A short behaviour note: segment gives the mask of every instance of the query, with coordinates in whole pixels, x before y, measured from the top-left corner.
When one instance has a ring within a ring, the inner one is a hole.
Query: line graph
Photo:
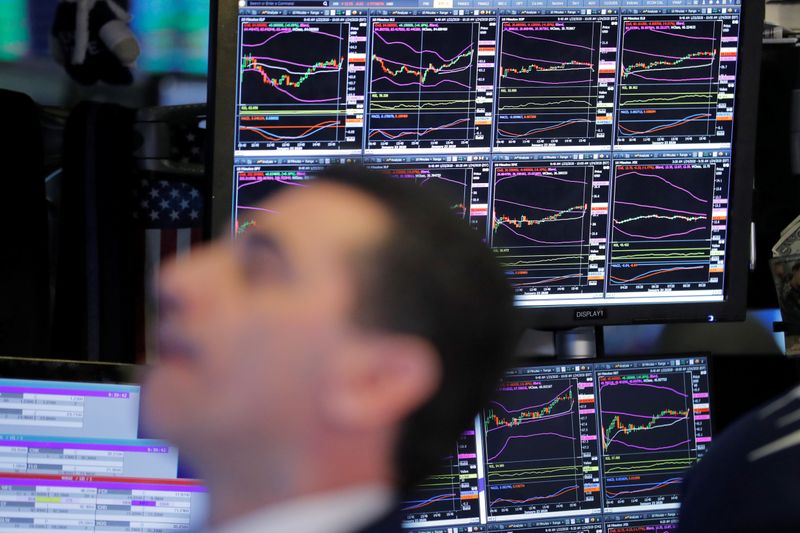
[[[564,22],[538,17],[502,17],[501,21],[498,84],[498,107],[495,145],[500,148],[605,144],[611,144],[611,118],[603,109],[613,107],[613,68],[603,73],[603,59],[614,61],[614,52],[603,52],[614,48],[608,44],[616,36],[616,21],[602,19]]]
[[[580,409],[579,384],[589,376],[552,376],[547,379],[525,379],[511,376],[504,381],[496,397],[482,413],[486,448],[487,482],[487,496],[490,516],[553,512],[574,509],[586,509],[599,507],[594,495],[600,488],[584,475],[592,462],[591,455],[584,454],[587,442],[594,430],[593,421],[581,416]]]
[[[724,25],[722,20],[681,20],[669,17],[660,17],[647,20],[623,20],[619,80],[619,93],[617,131],[617,144],[668,143],[705,143],[730,141],[730,115],[726,112],[720,113],[718,107],[723,77],[721,56]]]
[[[406,522],[425,522],[434,520],[469,519],[478,521],[480,517],[479,504],[479,491],[477,469],[477,450],[474,429],[460,437],[453,449],[453,453],[443,461],[439,469],[416,487],[400,504]]]
[[[662,368],[656,369],[630,369],[598,373],[598,400],[600,427],[600,446],[603,457],[602,468],[604,484],[604,496],[607,507],[626,507],[632,505],[670,504],[677,501],[683,474],[698,458],[697,445],[699,434],[695,427],[695,396],[701,386],[701,370],[696,367],[689,369]]]
[[[483,162],[475,161],[466,163],[443,161],[432,163],[411,163],[367,164],[372,168],[383,171],[396,179],[410,180],[422,187],[432,189],[456,215],[466,220],[474,228],[482,233],[485,232],[487,216],[489,165],[488,160]]]
[[[363,120],[363,74],[351,67],[363,61],[365,45],[358,37],[366,32],[355,19],[330,22],[316,22],[297,17],[284,17],[267,21],[242,23],[240,50],[239,129],[238,140],[240,149],[360,148],[360,124]]]
[[[620,163],[616,167],[611,230],[611,262],[609,272],[609,290],[618,291],[647,286],[666,286],[709,282],[711,275],[712,230],[715,187],[717,172],[716,164],[657,161],[642,162],[635,164]]]
[[[409,17],[400,19],[374,19],[371,26],[372,48],[370,61],[369,112],[367,144],[372,149],[406,147],[422,148],[488,146],[491,124],[480,118],[477,102],[479,94],[478,85],[493,69],[479,68],[480,41],[490,29],[488,21],[469,19],[440,22],[423,17]]]
[[[605,214],[593,212],[592,206],[603,194],[603,189],[596,187],[593,182],[607,179],[608,165],[548,163],[539,164],[497,164],[495,168],[492,221],[492,244],[516,289],[528,293],[547,292],[561,288],[577,290],[591,290],[590,279],[592,272],[601,268],[591,262],[592,238],[600,230],[597,224],[605,221]]]
[[[298,187],[305,186],[305,181],[311,179],[316,171],[322,170],[323,166],[321,163],[315,166],[300,168],[296,166],[244,166],[236,168],[236,220],[235,227],[237,235],[241,235],[257,226],[259,216],[273,214],[275,213],[261,205],[263,201],[272,195],[288,187]]]

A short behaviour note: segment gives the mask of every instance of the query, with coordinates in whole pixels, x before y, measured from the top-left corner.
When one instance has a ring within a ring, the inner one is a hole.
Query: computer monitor
[[[499,257],[515,290],[517,304],[528,325],[546,328],[619,323],[741,319],[744,313],[750,230],[754,140],[763,3],[738,0],[244,0],[213,3],[210,116],[213,133],[213,224],[228,235],[245,232],[265,213],[256,206],[262,198],[337,162],[357,161],[424,186],[436,184],[448,195],[451,207],[482,235]]]
[[[70,531],[149,531],[154,533],[199,528],[205,521],[208,493],[200,481],[182,477],[178,449],[164,441],[141,438],[139,409],[141,388],[134,380],[135,366],[0,358],[0,505],[2,509],[2,530]]]
[[[475,419],[474,426],[463,434],[439,471],[425,481],[404,503],[405,527],[418,533],[433,531],[521,531],[583,533],[638,531],[667,531],[675,526],[680,502],[680,486],[684,473],[705,453],[712,435],[709,366],[706,356],[677,356],[666,358],[540,364],[514,368],[506,373],[493,400]]]

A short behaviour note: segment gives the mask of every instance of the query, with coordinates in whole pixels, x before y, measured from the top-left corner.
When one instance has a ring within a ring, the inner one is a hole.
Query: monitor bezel
[[[0,379],[14,379],[62,382],[75,382],[105,384],[140,385],[143,371],[143,366],[119,363],[95,362],[70,360],[12,357],[1,356],[0,361]]]
[[[519,323],[525,327],[547,330],[563,330],[577,327],[645,323],[741,321],[745,318],[751,235],[752,200],[755,166],[755,142],[760,71],[761,39],[765,8],[762,2],[741,1],[740,40],[731,169],[731,183],[726,241],[728,256],[725,265],[724,300],[716,302],[633,304],[588,303],[584,305],[516,307]],[[206,217],[206,235],[230,239],[232,232],[232,216],[236,94],[236,81],[233,68],[238,58],[238,2],[231,0],[212,0],[208,99],[209,111],[208,123],[211,133],[212,148],[207,154],[212,187],[208,196],[211,217]]]

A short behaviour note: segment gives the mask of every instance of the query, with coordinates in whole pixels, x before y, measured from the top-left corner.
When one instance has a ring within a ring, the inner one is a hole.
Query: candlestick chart
[[[643,372],[599,378],[598,388],[601,447],[603,456],[604,495],[607,507],[621,507],[649,502],[654,503],[673,503],[677,501],[683,474],[696,460],[693,401],[692,396],[692,377],[690,372],[649,373]]]
[[[611,228],[612,246],[609,279],[610,290],[624,290],[629,287],[671,285],[709,282],[710,272],[713,203],[716,171],[714,164],[621,164],[617,165]]]
[[[723,21],[685,21],[664,19],[660,20],[628,20],[623,22],[622,32],[617,130],[617,144],[636,144],[665,141],[674,142],[712,142],[729,133],[730,115],[717,113],[717,107],[720,89],[721,45]]]
[[[490,516],[551,512],[592,507],[600,504],[592,499],[594,488],[587,485],[584,475],[585,461],[591,462],[583,452],[583,440],[591,429],[583,425],[579,412],[578,379],[563,378],[544,381],[509,380],[502,385],[498,394],[482,414],[486,444],[487,494]]]
[[[414,18],[407,21],[373,21],[369,92],[368,147],[406,146],[411,147],[461,146],[478,144],[488,146],[489,130],[483,135],[476,121],[479,41],[481,30],[480,22],[436,22]]]
[[[506,250],[501,259],[511,278],[511,284],[518,288],[572,287],[586,285],[589,272],[590,233],[591,227],[590,220],[594,171],[592,166],[497,166],[495,172],[492,223],[492,245],[495,249]]]
[[[591,140],[595,135],[598,101],[598,79],[600,67],[601,23],[596,21],[563,23],[559,22],[525,21],[510,20],[502,22],[501,37],[498,95],[497,146],[571,143],[576,139]]]
[[[305,22],[300,19],[279,21],[242,23],[239,108],[239,148],[326,147],[357,148],[361,145],[357,133],[348,120],[348,100],[363,94],[356,73],[348,67],[358,61],[359,52],[364,45],[351,38],[358,34],[358,24],[345,21],[327,23]]]

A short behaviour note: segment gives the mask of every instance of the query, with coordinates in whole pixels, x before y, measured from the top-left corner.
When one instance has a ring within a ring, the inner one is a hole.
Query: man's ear
[[[360,339],[339,357],[323,398],[323,411],[328,421],[338,426],[365,429],[396,425],[429,400],[436,393],[442,378],[442,367],[439,354],[430,342],[414,335],[379,334]]]

